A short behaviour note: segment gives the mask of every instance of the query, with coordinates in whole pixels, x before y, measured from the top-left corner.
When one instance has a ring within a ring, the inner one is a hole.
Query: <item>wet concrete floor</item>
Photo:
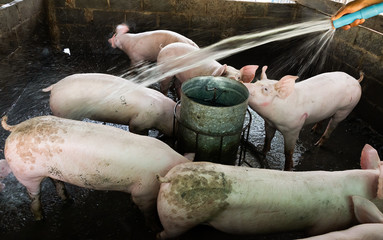
[[[29,208],[30,201],[25,189],[12,174],[3,181],[6,185],[5,191],[0,192],[0,240],[23,239],[129,239],[133,240],[148,239],[155,239],[155,233],[145,226],[143,217],[138,209],[132,202],[128,194],[118,192],[90,190],[67,184],[68,191],[74,200],[72,204],[66,205],[60,200],[56,193],[53,185],[49,180],[45,180],[42,185],[42,203],[46,219],[41,222],[35,222]],[[49,94],[41,92],[42,88],[46,87],[68,75],[83,72],[100,72],[116,74],[125,69],[129,64],[127,57],[117,55],[106,58],[98,56],[83,56],[79,57],[71,56],[61,53],[54,53],[50,48],[35,46],[31,51],[21,51],[12,58],[0,62],[0,113],[9,117],[8,124],[15,124],[33,117],[50,114],[49,103]],[[296,146],[294,157],[294,171],[323,170],[333,171],[359,168],[359,160],[362,147],[367,143],[376,148],[381,156],[383,151],[383,136],[374,132],[368,125],[352,113],[347,119],[343,121],[333,133],[329,141],[321,148],[313,146],[324,130],[325,123],[319,133],[313,134],[309,131],[312,126],[305,127]],[[179,238],[184,240],[193,239],[238,239],[246,240],[269,239],[293,239],[306,236],[303,232],[287,233],[282,233],[258,236],[238,236],[223,233],[207,226],[199,226],[190,231]],[[253,117],[249,141],[254,148],[247,148],[246,161],[255,167],[261,167],[258,151],[262,148],[264,135],[263,120],[255,113],[251,111]],[[277,132],[272,144],[272,150],[267,154],[266,161],[271,169],[283,169],[283,136]],[[5,157],[2,151],[5,140],[9,133],[0,128],[0,159]],[[115,125],[126,130],[125,126]],[[150,134],[156,136],[155,131]]]

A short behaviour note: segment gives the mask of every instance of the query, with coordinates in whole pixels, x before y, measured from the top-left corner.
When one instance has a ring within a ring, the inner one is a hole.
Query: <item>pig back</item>
[[[323,73],[297,83],[295,87],[296,91],[299,91],[299,95],[310,97],[313,103],[318,102],[322,104],[325,100],[331,103],[330,106],[334,105],[341,106],[355,105],[359,101],[361,94],[361,87],[358,81],[354,78],[346,73],[342,72],[331,72],[327,73]]]
[[[328,73],[324,73],[302,81],[296,84],[295,89],[294,101],[296,101],[296,105],[300,107],[299,115],[303,112],[307,113],[308,116],[305,124],[313,123],[325,118],[333,116],[336,112],[340,116],[347,116],[353,109],[359,101],[361,96],[361,86],[357,80],[346,73],[342,72],[330,72]]]
[[[6,140],[5,156],[15,176],[21,179],[27,178],[31,179],[49,176],[79,186],[103,190],[117,190],[130,192],[135,183],[144,186],[155,183],[155,174],[160,173],[165,174],[173,165],[187,160],[165,144],[154,138],[136,135],[116,128],[99,124],[90,123],[58,118],[53,116],[45,116],[31,119],[19,124]]]
[[[79,120],[86,118],[97,120],[124,124],[128,124],[131,115],[135,114],[136,105],[141,99],[143,90],[138,89],[137,85],[124,79],[110,75],[104,74],[76,74],[67,77],[55,84],[52,89],[50,99],[50,106],[52,113],[56,116],[72,119]]]
[[[181,219],[190,225],[207,221],[211,225],[220,230],[231,233],[242,234],[255,234],[308,229],[314,233],[322,233],[328,230],[332,230],[349,225],[353,219],[349,195],[356,194],[372,198],[373,192],[365,189],[372,189],[374,184],[367,178],[359,175],[360,171],[371,176],[377,173],[364,170],[356,170],[344,173],[340,172],[284,172],[273,170],[242,168],[209,163],[194,163],[180,164],[170,170],[161,186],[158,203],[158,209],[161,221],[165,225],[172,219]],[[170,216],[168,212],[176,213],[176,216]]]

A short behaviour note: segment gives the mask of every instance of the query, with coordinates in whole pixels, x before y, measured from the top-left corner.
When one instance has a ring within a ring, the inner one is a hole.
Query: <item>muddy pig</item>
[[[277,130],[281,132],[284,138],[285,170],[290,170],[293,166],[292,158],[296,142],[299,136],[300,131],[304,125],[318,122],[330,118],[328,125],[324,133],[315,145],[321,146],[336,127],[340,121],[344,120],[358,103],[361,96],[361,87],[359,83],[363,80],[363,73],[358,80],[343,72],[334,72],[324,73],[296,83],[295,80],[299,77],[287,75],[278,81],[274,80],[268,80],[265,72],[267,67],[264,67],[261,75],[262,79],[254,83],[244,83],[250,92],[249,101],[249,106],[261,116],[265,121],[265,128],[266,134],[263,152],[265,154],[270,150],[271,142]]]
[[[356,218],[360,224],[348,229],[341,231],[332,232],[325,234],[307,238],[301,239],[302,240],[354,240],[383,240],[383,214],[373,203],[368,200],[358,196],[353,196],[352,201]]]
[[[50,100],[50,108],[55,116],[77,120],[81,120],[85,118],[113,123],[129,125],[129,130],[134,133],[143,133],[149,129],[154,128],[168,136],[172,136],[173,130],[173,114],[176,103],[156,90],[140,86],[122,78],[107,74],[93,73],[71,75],[44,89],[45,92],[51,91]]]
[[[187,158],[179,154],[167,145],[156,138],[138,135],[110,126],[60,118],[53,116],[43,116],[29,119],[14,126],[6,124],[7,117],[2,118],[2,127],[11,132],[5,143],[4,155],[6,160],[1,160],[0,166],[10,168],[20,183],[25,186],[32,201],[31,209],[37,221],[43,218],[40,198],[40,184],[44,178],[49,177],[55,180],[59,195],[63,200],[67,199],[63,182],[69,183],[78,186],[98,190],[110,190],[130,193],[133,201],[145,215],[147,220],[151,221],[153,215],[160,184],[156,178],[156,174],[165,174],[177,164],[189,162]],[[8,173],[11,171],[1,171],[1,173]],[[0,178],[5,178],[4,174]]]
[[[175,74],[177,80],[175,84],[178,96],[180,96],[180,88],[183,82],[191,78],[199,76],[223,76],[237,81],[246,82],[250,82],[253,80],[256,71],[258,67],[257,65],[249,65],[245,66],[238,70],[233,67],[223,64],[223,65],[216,61],[212,59],[209,63]],[[167,61],[182,57],[183,56],[193,52],[198,51],[198,49],[190,45],[183,43],[172,43],[163,48],[158,55],[157,64],[164,66]],[[169,76],[162,80],[160,84],[160,91],[166,95],[171,84],[173,76]],[[161,71],[172,71],[172,69],[167,69],[165,68]],[[182,59],[178,60],[182,63]]]
[[[306,230],[310,235],[316,235],[344,228],[352,224],[355,217],[353,212],[351,196],[357,195],[370,200],[377,197],[383,198],[383,166],[375,149],[367,144],[362,151],[361,164],[365,169],[330,172],[322,171],[295,172],[241,167],[202,162],[179,164],[169,171],[165,177],[159,177],[161,184],[159,195],[157,201],[157,208],[164,230],[157,236],[161,239],[174,238],[200,224],[207,224],[221,231],[232,234],[265,234],[278,232]]]
[[[129,32],[129,27],[125,24],[121,24],[116,27],[116,32],[113,37],[108,40],[113,48],[118,48],[125,52],[129,56],[132,66],[142,61],[148,61],[153,62],[157,60],[158,54],[161,48],[171,43],[178,42],[182,42],[191,46],[198,48],[198,45],[191,40],[184,36],[175,32],[167,30],[161,30],[149,31],[141,33],[134,34]]]

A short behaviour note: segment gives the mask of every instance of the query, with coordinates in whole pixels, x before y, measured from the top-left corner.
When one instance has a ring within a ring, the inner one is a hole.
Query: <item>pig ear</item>
[[[121,24],[117,26],[116,29],[116,33],[119,34],[123,34],[129,32],[129,27],[125,24]]]
[[[266,71],[268,67],[269,66],[264,65],[266,66],[263,66],[261,76],[261,80],[266,80],[267,78]]]
[[[383,213],[377,208],[375,204],[370,201],[369,200],[359,196],[352,196],[352,200],[354,207],[354,212],[356,217],[360,224],[361,223],[383,223]]]
[[[377,196],[379,199],[383,199],[383,163],[380,163],[379,170],[380,168],[380,171],[378,181],[378,187]]]
[[[212,76],[222,76],[225,71],[226,71],[227,67],[227,65],[225,64],[223,65],[219,68],[215,70],[212,74]]]
[[[184,156],[184,158],[185,156],[188,160],[193,161],[195,157],[195,153],[185,153]]]
[[[108,41],[111,45],[112,48],[116,48],[117,47],[115,43],[116,39],[115,36],[117,35],[115,34],[114,33],[113,37],[108,40]]]
[[[285,76],[281,79],[275,84],[275,89],[279,98],[284,99],[286,98],[294,91],[295,81],[298,77],[296,76],[286,75],[288,76]]]
[[[371,145],[367,144],[366,143],[363,149],[362,148],[361,159],[360,164],[362,169],[379,169],[380,159],[377,152]]]
[[[242,67],[240,70],[241,77],[241,81],[245,83],[249,83],[254,79],[256,71],[257,70],[259,66],[257,65],[249,65]]]

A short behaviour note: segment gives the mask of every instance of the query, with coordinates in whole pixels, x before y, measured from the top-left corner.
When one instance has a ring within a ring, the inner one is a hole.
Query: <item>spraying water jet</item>
[[[129,80],[137,83],[143,86],[148,86],[160,81],[169,76],[173,76],[179,73],[202,65],[212,60],[219,60],[224,58],[249,49],[275,41],[279,41],[315,32],[323,32],[332,29],[331,21],[329,21],[328,17],[323,18],[323,19],[294,24],[261,32],[251,33],[228,38],[206,47],[179,57],[175,58],[158,65],[147,65],[140,69],[138,74],[132,77],[129,77]],[[125,77],[131,75],[129,71],[120,77]]]

